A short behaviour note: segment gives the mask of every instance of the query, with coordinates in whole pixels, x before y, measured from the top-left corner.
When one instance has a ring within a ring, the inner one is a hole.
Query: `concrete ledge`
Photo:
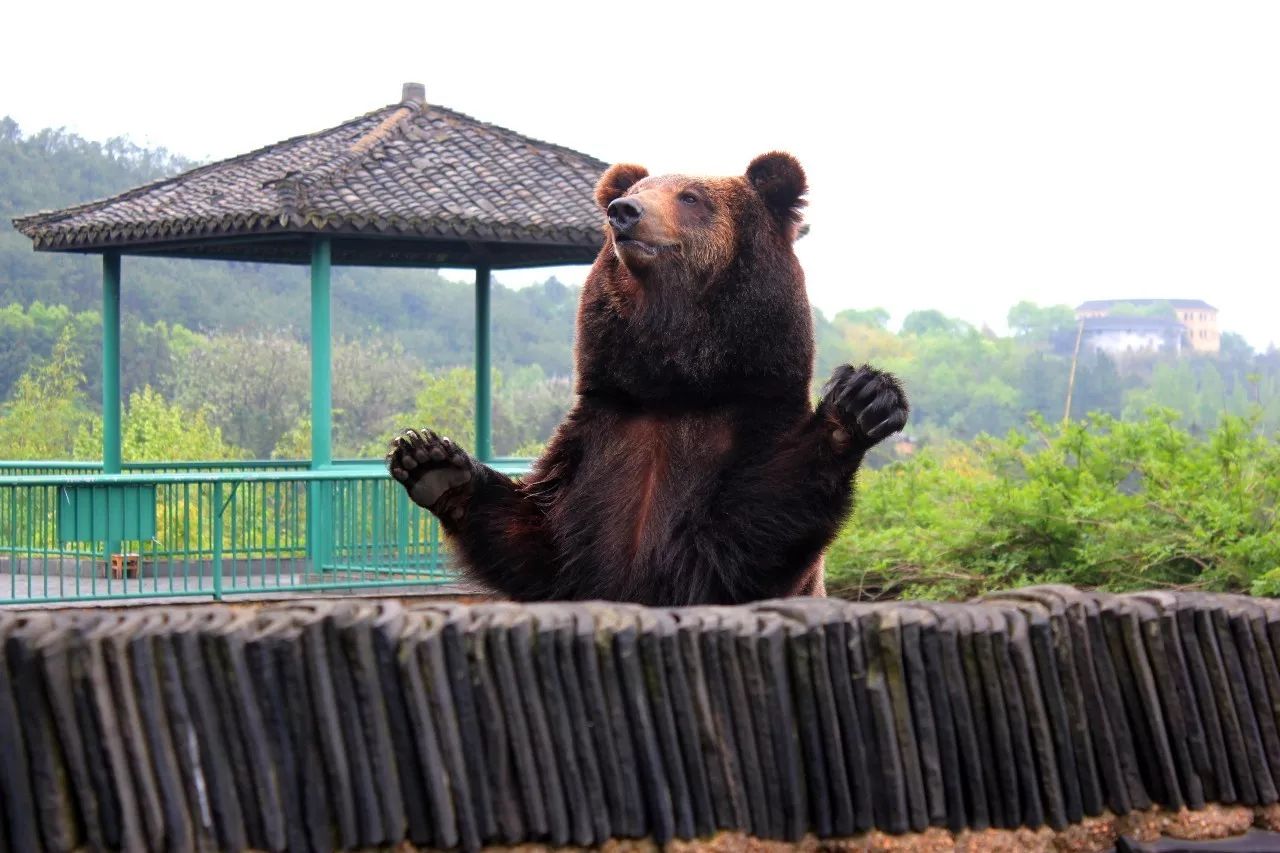
[[[529,843],[589,847],[631,838],[684,850],[699,839],[720,850],[726,838],[847,850],[888,841],[1008,845],[1010,839],[1079,839],[1072,849],[1104,849],[1155,814],[1183,835],[1211,835],[1245,830],[1255,814],[1272,829],[1280,770],[1280,603],[1239,597],[1160,593],[1113,596],[1038,586],[967,604],[861,604],[801,598],[734,608],[649,609],[611,604],[461,604],[431,600],[296,600],[260,604],[0,611],[0,805],[6,849],[329,850],[385,847],[462,848]],[[1235,807],[1230,820],[1210,820],[1218,805]]]

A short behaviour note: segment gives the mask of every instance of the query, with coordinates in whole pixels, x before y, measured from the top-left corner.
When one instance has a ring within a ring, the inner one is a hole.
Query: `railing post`
[[[409,567],[410,545],[410,513],[417,508],[410,504],[407,493],[403,488],[397,488],[395,492],[397,557],[400,569]]]
[[[439,524],[438,520],[433,517],[428,520],[429,528],[430,552],[430,573],[435,576],[441,573],[441,569]]]
[[[223,555],[223,522],[222,485],[221,481],[215,481],[212,485],[212,560],[213,582],[213,596],[215,600],[221,600],[223,596],[223,567],[222,563]]]
[[[375,564],[380,563],[389,556],[386,551],[389,544],[386,527],[384,495],[388,494],[387,487],[395,484],[388,480],[372,483],[367,490],[363,490],[370,507],[370,517],[369,536],[365,544],[365,552]],[[365,501],[358,501],[361,506],[365,506]],[[363,491],[358,489],[357,494]]]

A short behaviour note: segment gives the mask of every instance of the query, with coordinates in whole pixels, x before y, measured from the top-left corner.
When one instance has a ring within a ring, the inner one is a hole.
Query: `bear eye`
[[[693,205],[698,203],[698,198],[695,194],[686,191],[680,194],[679,199],[680,202],[687,205]]]

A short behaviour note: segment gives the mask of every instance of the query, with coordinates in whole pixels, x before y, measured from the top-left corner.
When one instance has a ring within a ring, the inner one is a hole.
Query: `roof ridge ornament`
[[[421,83],[411,82],[405,82],[402,87],[402,91],[401,104],[408,106],[415,106],[420,109],[426,106],[426,98],[425,85]]]

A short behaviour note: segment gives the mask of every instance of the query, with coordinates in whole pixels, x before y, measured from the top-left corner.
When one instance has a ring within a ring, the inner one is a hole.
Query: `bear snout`
[[[636,199],[627,197],[617,199],[610,203],[607,209],[608,220],[617,233],[625,235],[639,222],[644,213],[644,208]]]

